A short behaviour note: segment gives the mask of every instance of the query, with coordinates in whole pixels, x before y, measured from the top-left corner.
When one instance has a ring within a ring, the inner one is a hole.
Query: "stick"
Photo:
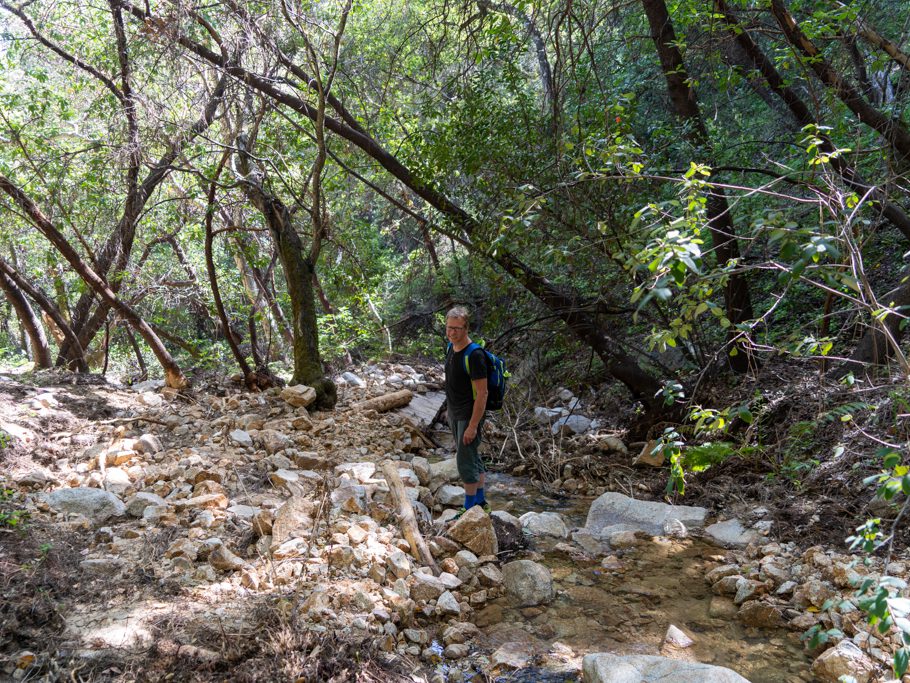
[[[373,410],[380,412],[384,412],[408,405],[413,397],[413,393],[407,389],[402,390],[383,395],[354,404],[353,408],[360,411]]]
[[[411,548],[412,555],[426,566],[430,567],[436,577],[440,571],[426,543],[419,530],[413,508],[407,496],[396,465],[393,461],[387,460],[381,464],[381,470],[390,488],[390,492],[398,507],[398,514],[402,531]]]

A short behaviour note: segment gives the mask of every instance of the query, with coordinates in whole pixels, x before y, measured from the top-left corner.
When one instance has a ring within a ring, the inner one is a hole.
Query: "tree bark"
[[[0,189],[12,198],[42,235],[52,243],[70,264],[79,276],[110,306],[118,311],[124,319],[136,329],[150,347],[158,360],[164,372],[167,386],[180,389],[186,387],[188,383],[179,367],[167,351],[157,336],[149,326],[135,311],[120,300],[103,279],[86,264],[60,231],[55,227],[32,200],[6,177],[0,175]]]
[[[401,390],[369,399],[354,404],[353,408],[359,411],[374,410],[378,412],[385,412],[399,408],[408,405],[413,397],[413,393],[407,389]]]
[[[688,125],[688,138],[696,149],[706,150],[709,146],[708,133],[701,115],[695,91],[692,87],[679,49],[674,29],[664,0],[642,0],[653,40],[667,84],[669,95],[676,115]],[[726,314],[732,325],[728,334],[728,341],[732,344],[731,351],[736,350],[736,355],[726,355],[730,366],[735,372],[747,372],[753,364],[749,350],[744,344],[734,341],[738,334],[737,325],[753,318],[751,298],[747,282],[742,274],[730,274],[724,291]],[[722,267],[729,263],[739,261],[740,253],[730,210],[724,190],[713,187],[708,193],[706,210],[709,228],[717,260]]]
[[[33,362],[37,368],[47,369],[53,366],[49,345],[42,325],[21,289],[6,273],[0,270],[0,288],[15,311],[21,327],[25,332],[28,338]]]

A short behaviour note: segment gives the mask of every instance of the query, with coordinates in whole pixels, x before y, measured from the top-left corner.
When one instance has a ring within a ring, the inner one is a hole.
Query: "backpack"
[[[464,359],[466,372],[470,378],[469,357],[475,349],[482,349],[486,356],[487,364],[488,397],[486,406],[486,410],[498,410],[502,408],[506,391],[507,379],[511,375],[506,369],[504,360],[487,350],[477,343],[471,342],[465,349]],[[450,342],[449,349],[453,348]]]

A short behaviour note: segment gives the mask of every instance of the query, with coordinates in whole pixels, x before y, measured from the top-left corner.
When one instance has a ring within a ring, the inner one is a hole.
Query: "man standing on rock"
[[[445,382],[448,420],[456,445],[456,460],[460,477],[465,488],[465,501],[461,513],[478,504],[489,513],[490,507],[485,498],[485,467],[478,451],[480,443],[488,394],[487,377],[487,359],[483,349],[473,343],[468,334],[469,324],[469,313],[464,307],[458,306],[451,309],[446,315],[446,335],[450,343],[447,350],[445,364]]]

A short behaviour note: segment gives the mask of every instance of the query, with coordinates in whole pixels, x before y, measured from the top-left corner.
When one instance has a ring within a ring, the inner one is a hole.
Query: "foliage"
[[[28,512],[18,507],[19,497],[14,490],[0,486],[0,528],[14,529],[21,528],[27,523],[29,516]]]

